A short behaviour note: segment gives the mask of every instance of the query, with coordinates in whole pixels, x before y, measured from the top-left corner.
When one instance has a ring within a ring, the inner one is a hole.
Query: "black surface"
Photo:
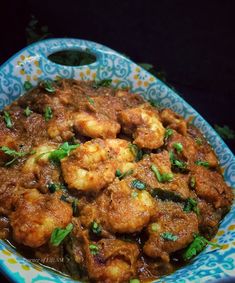
[[[235,1],[172,1],[168,0],[156,1],[93,1],[89,0],[83,1],[69,0],[63,1],[47,0],[15,1],[1,1],[0,34],[1,38],[0,55],[0,63],[4,62],[7,58],[26,45],[25,28],[30,18],[30,14],[34,14],[38,18],[40,23],[47,25],[53,37],[74,37],[92,40],[99,42],[128,55],[136,62],[144,62],[153,64],[158,69],[166,72],[167,81],[174,86],[193,107],[200,112],[210,124],[228,125],[234,129],[235,125],[235,47],[234,41],[235,31],[234,15]],[[235,144],[234,140],[225,142],[235,151]]]
[[[54,0],[48,1],[44,0],[14,1],[5,1],[5,6],[0,19],[2,28],[0,62],[4,61],[11,55],[26,45],[25,28],[30,18],[30,14],[34,14],[41,24],[48,26],[52,37],[74,37],[87,39],[99,42],[128,55],[136,62],[145,62],[153,64],[157,69],[166,72],[167,81],[183,94],[184,98],[196,108],[211,124],[228,125],[233,129],[235,124],[234,106],[235,86],[235,52],[234,36],[235,32],[234,15],[235,2],[231,1],[176,1],[167,0],[163,1],[93,1],[89,0],[83,1],[68,0],[59,2]],[[226,141],[231,148],[235,149],[234,141]]]

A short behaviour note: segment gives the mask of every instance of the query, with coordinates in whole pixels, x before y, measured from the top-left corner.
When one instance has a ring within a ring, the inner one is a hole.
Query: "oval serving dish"
[[[232,153],[218,135],[204,119],[187,103],[172,90],[162,82],[140,67],[130,60],[113,50],[102,45],[88,41],[76,39],[64,39],[52,39],[46,40],[30,45],[16,54],[12,57],[0,67],[0,109],[11,103],[21,95],[25,93],[25,82],[30,82],[33,86],[37,85],[38,81],[48,78],[55,79],[59,77],[85,80],[104,79],[112,79],[112,85],[115,87],[128,87],[133,92],[140,93],[146,100],[150,99],[154,101],[162,107],[170,108],[186,118],[192,119],[192,123],[203,133],[214,149],[220,161],[220,164],[223,170],[225,180],[230,186],[235,187],[235,159]],[[222,245],[222,249],[216,249],[212,247],[208,247],[188,264],[171,275],[165,276],[155,281],[167,283],[210,282],[220,278],[235,276],[235,227],[234,223],[235,213],[235,205],[233,205],[231,211],[226,215],[221,224],[214,241]],[[0,240],[0,271],[4,273],[8,278],[15,282],[78,282],[27,260],[20,255],[4,241]],[[72,67],[60,65],[52,62],[47,58],[50,54],[68,50],[75,50],[84,51],[96,56],[96,61],[88,65]]]

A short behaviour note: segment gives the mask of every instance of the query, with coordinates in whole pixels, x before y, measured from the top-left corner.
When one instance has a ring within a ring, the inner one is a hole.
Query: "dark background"
[[[227,125],[234,130],[235,124],[235,105],[234,101],[235,91],[235,46],[234,42],[235,32],[235,1],[149,1],[145,0],[139,1],[93,1],[89,0],[81,1],[77,0],[55,1],[36,0],[20,1],[5,0],[1,2],[0,31],[1,40],[0,53],[0,63],[2,63],[17,51],[26,46],[29,35],[25,33],[32,14],[39,20],[38,26],[46,26],[41,36],[58,37],[75,37],[95,41],[106,45],[129,56],[136,62],[148,63],[153,64],[156,71],[165,74],[166,80],[172,86],[195,108],[200,112],[211,125],[217,124],[221,126]],[[225,140],[231,149],[235,150],[234,138]],[[1,283],[5,281],[0,275]],[[39,27],[39,35],[41,31]]]

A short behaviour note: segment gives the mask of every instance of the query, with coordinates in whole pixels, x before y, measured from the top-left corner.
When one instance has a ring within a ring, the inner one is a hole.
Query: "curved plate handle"
[[[97,43],[85,40],[64,38],[50,39],[37,42],[28,46],[17,53],[13,56],[0,67],[0,79],[2,82],[0,85],[0,108],[8,104],[20,95],[29,89],[29,86],[33,86],[37,85],[38,81],[46,79],[57,79],[58,77],[67,78],[73,78],[86,80],[103,79],[116,79],[120,78],[120,75],[125,75],[125,69],[129,64],[129,60],[122,55],[107,47]],[[48,56],[59,51],[67,51],[70,50],[76,50],[90,53],[96,57],[96,61],[88,65],[78,66],[66,66],[55,63],[48,59]],[[123,81],[121,86],[129,86],[127,81]],[[24,88],[26,81],[28,88]],[[117,72],[116,77],[113,71]]]

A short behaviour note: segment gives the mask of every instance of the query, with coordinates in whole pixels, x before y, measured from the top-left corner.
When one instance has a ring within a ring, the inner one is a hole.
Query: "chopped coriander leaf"
[[[173,146],[176,150],[178,154],[179,153],[183,151],[183,145],[181,143],[177,142],[173,144]]]
[[[197,255],[199,253],[205,248],[207,244],[214,246],[218,248],[221,248],[221,246],[217,244],[213,243],[209,241],[205,238],[204,237],[199,235],[195,235],[194,237],[194,241],[187,247],[183,254],[183,259],[185,260],[189,260],[193,257]]]
[[[161,233],[161,237],[166,240],[171,241],[176,241],[178,238],[178,236],[173,234],[169,232],[163,232],[165,233]]]
[[[201,166],[203,166],[207,168],[210,166],[209,162],[205,161],[198,160],[194,162],[196,163],[194,164]]]
[[[80,146],[80,144],[73,145],[69,145],[69,143],[67,142],[65,142],[57,149],[49,153],[49,159],[54,162],[58,162],[62,159],[68,156],[69,156],[70,152]]]
[[[136,198],[138,196],[138,192],[136,191],[134,191],[131,193],[131,197]]]
[[[33,86],[29,81],[25,81],[23,85],[24,89],[27,91],[28,91],[33,88]]]
[[[52,82],[48,80],[46,80],[42,82],[42,85],[45,90],[50,93],[54,93],[56,90],[54,87]]]
[[[48,186],[49,191],[52,193],[53,193],[61,188],[60,185],[60,184],[53,183],[49,183]]]
[[[93,221],[90,226],[90,231],[95,234],[98,235],[100,235],[102,230],[102,228],[100,224],[95,221]]]
[[[170,128],[166,128],[166,130],[164,136],[165,140],[166,140],[173,134],[173,130]]]
[[[55,228],[51,235],[50,241],[53,246],[59,246],[62,241],[66,238],[68,234],[70,234],[73,228],[73,224],[71,223],[69,223],[65,229],[61,228]]]
[[[1,145],[0,150],[3,152],[7,155],[13,157],[13,159],[6,163],[5,166],[8,166],[15,162],[15,161],[19,159],[17,158],[23,157],[27,155],[33,154],[36,152],[34,151],[26,152],[20,151],[16,151],[6,146],[2,146]]]
[[[13,124],[12,125],[11,117],[9,113],[10,112],[4,111],[4,120],[7,128],[12,128]]]
[[[196,180],[194,176],[193,175],[190,179],[190,180],[189,184],[191,188],[195,188],[196,184]]]
[[[140,280],[138,279],[130,279],[129,283],[140,283]]]
[[[46,121],[49,121],[51,118],[52,120],[53,114],[51,107],[47,106],[44,111],[44,117]]]
[[[115,174],[116,176],[117,177],[121,180],[127,176],[131,175],[131,173],[132,175],[134,171],[132,169],[125,171],[127,172],[121,173],[122,172],[118,169],[117,169]]]
[[[175,156],[172,150],[170,150],[169,153],[169,157],[172,165],[173,165],[175,158]]]
[[[97,246],[94,244],[90,244],[89,246],[90,252],[93,256],[94,255],[98,254],[99,250],[98,246]]]
[[[197,200],[192,198],[188,198],[188,200],[187,198],[183,209],[185,212],[189,212],[192,211],[196,213],[198,215],[199,215],[199,211],[198,204]]]
[[[78,200],[76,199],[75,198],[72,202],[72,204],[73,216],[77,216],[78,212]]]
[[[29,106],[27,106],[24,111],[25,116],[28,117],[34,112],[30,110]]]
[[[149,102],[151,106],[156,107],[156,108],[159,107],[159,103],[158,103],[155,101],[151,99],[149,99],[148,102]]]
[[[64,201],[65,202],[70,202],[66,199],[69,198],[67,196],[62,194],[60,198],[60,200]]]
[[[202,145],[203,143],[202,139],[198,137],[197,138],[196,136],[195,141],[197,144],[198,145]]]
[[[146,189],[146,184],[142,182],[139,180],[136,179],[132,181],[131,184],[132,187],[137,189],[142,190]]]
[[[135,157],[135,161],[137,162],[141,160],[143,157],[143,153],[141,149],[139,149],[137,145],[131,143],[130,142],[129,147],[132,153]]]
[[[173,165],[174,165],[179,168],[184,170],[184,168],[185,170],[187,166],[185,162],[177,160],[175,160]]]
[[[151,169],[154,173],[156,177],[159,182],[169,182],[173,180],[174,175],[171,173],[163,173],[161,174],[157,168],[153,163],[150,168],[151,168]]]
[[[172,150],[171,152],[170,150],[169,155],[172,166],[177,167],[183,171],[187,168],[187,164],[184,162],[176,159],[174,154]]]
[[[120,170],[118,168],[115,173],[116,177],[118,177],[119,178],[122,174]]]
[[[87,96],[87,99],[90,104],[94,105],[95,102],[94,101],[91,97]]]
[[[112,80],[110,79],[103,79],[105,80],[95,81],[92,85],[92,87],[96,89],[100,87],[110,87],[112,82]]]
[[[157,232],[159,228],[159,225],[156,223],[152,223],[151,225],[151,229],[153,232]]]

